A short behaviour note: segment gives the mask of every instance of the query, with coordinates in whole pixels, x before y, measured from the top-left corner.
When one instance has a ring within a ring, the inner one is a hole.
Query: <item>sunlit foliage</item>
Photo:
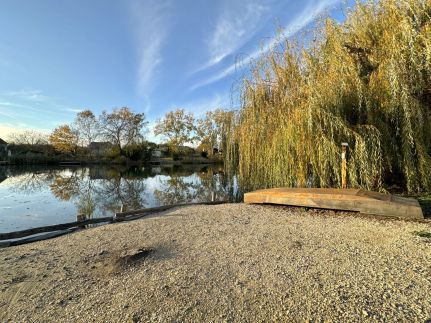
[[[78,133],[74,130],[68,125],[61,125],[52,132],[49,137],[49,141],[56,151],[63,153],[69,153],[76,154],[78,147]]]
[[[240,181],[248,188],[288,186],[341,187],[341,142],[349,143],[348,174],[349,186],[377,190],[382,190],[395,184],[409,192],[430,191],[431,187],[431,66],[431,0],[371,0],[364,3],[359,2],[342,25],[328,19],[315,34],[311,43],[301,46],[294,42],[285,40],[255,64],[248,78],[244,81],[241,96],[242,106],[232,127],[228,165],[238,167]]]
[[[207,151],[210,156],[212,156],[215,148],[220,152],[224,152],[226,148],[226,138],[228,130],[228,125],[232,117],[233,112],[220,109],[214,109],[216,110],[206,112],[205,116],[197,120],[196,133],[197,137],[200,142],[199,148],[204,151]]]
[[[185,143],[193,141],[195,139],[193,134],[195,129],[194,121],[195,121],[193,114],[185,111],[184,109],[176,109],[175,111],[167,112],[163,119],[158,120],[154,128],[154,134],[157,136],[163,136],[167,138],[169,147],[174,151],[178,152],[180,146],[184,145]]]

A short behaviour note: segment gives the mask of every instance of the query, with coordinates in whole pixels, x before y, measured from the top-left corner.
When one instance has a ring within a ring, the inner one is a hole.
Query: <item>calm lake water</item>
[[[223,172],[223,166],[140,167],[128,168],[94,167],[4,167],[0,168],[0,232],[16,231],[33,227],[76,221],[76,216],[79,212],[89,217],[111,216],[119,210],[122,204],[127,204],[129,209],[134,209],[179,203],[211,201],[213,197],[217,200],[224,200],[235,201],[239,198],[234,179],[226,176]]]

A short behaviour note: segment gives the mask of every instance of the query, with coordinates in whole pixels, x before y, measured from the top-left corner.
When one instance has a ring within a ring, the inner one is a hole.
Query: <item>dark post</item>
[[[115,214],[115,219],[116,221],[120,221],[124,220],[125,217],[126,216],[121,213],[128,211],[127,210],[127,204],[122,204],[120,211],[120,212]]]
[[[342,148],[342,155],[341,153],[342,161],[341,169],[342,185],[342,189],[346,189],[347,187],[347,151],[348,143],[343,143],[341,144]]]
[[[77,215],[77,222],[82,222],[86,220],[86,215],[81,213]],[[78,227],[82,228],[85,228],[85,225],[81,225]]]

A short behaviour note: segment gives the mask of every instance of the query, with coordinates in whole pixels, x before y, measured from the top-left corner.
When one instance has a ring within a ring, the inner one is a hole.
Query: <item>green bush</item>
[[[139,144],[135,144],[129,145],[124,148],[124,155],[129,158],[129,159],[134,161],[143,160],[147,160],[150,158],[151,154],[151,150],[150,146],[146,143],[141,143]]]

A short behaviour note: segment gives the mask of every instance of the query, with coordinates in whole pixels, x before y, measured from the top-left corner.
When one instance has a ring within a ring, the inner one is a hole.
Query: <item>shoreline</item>
[[[427,291],[431,289],[431,239],[418,236],[415,232],[431,230],[431,224],[392,220],[388,221],[351,216],[347,213],[316,210],[305,211],[295,208],[238,204],[224,204],[215,206],[189,206],[170,210],[135,221],[92,228],[50,240],[0,250],[0,270],[3,275],[0,285],[0,319],[15,321],[104,321],[213,320],[217,321],[317,319],[328,320],[404,320],[425,321],[431,317],[431,300]]]
[[[197,165],[195,166],[204,165],[223,165],[225,162],[218,160],[200,160],[188,159],[184,161],[180,160],[154,159],[150,160],[142,161],[132,161],[130,160],[126,162],[104,161],[96,162],[98,161],[85,161],[81,160],[71,161],[49,161],[37,163],[11,163],[8,161],[0,162],[0,167],[2,166],[6,167],[11,166],[63,166],[63,167],[67,166],[71,167],[80,166],[173,166],[180,166]]]

